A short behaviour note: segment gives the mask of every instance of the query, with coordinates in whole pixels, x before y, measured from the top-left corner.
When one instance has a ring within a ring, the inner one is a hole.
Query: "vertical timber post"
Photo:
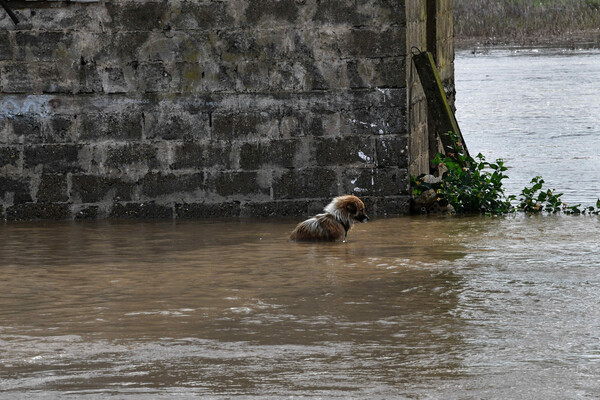
[[[438,134],[441,140],[444,149],[446,153],[453,152],[454,146],[448,132],[452,132],[459,137],[466,154],[468,155],[468,151],[461,132],[447,98],[441,81],[436,69],[435,62],[430,52],[420,52],[417,54],[413,54],[412,58],[418,73],[425,95],[429,112],[434,121],[434,125],[430,129]]]

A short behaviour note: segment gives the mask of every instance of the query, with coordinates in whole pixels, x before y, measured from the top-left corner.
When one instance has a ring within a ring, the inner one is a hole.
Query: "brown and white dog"
[[[290,239],[297,241],[332,241],[345,240],[348,232],[353,225],[355,221],[365,222],[370,219],[366,216],[364,203],[357,197],[352,195],[345,195],[334,198],[324,209],[325,213],[319,214],[298,224],[291,234]]]

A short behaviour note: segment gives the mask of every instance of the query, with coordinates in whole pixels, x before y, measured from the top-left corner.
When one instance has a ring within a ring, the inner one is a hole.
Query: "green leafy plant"
[[[527,213],[555,213],[600,215],[600,198],[594,206],[583,207],[579,204],[570,206],[561,200],[562,193],[544,188],[544,181],[540,175],[535,177],[530,181],[531,185],[523,188],[518,198],[513,195],[506,196],[502,185],[502,181],[509,178],[506,174],[507,168],[501,159],[497,159],[495,163],[489,163],[481,153],[474,158],[467,155],[457,135],[449,132],[453,145],[453,150],[444,155],[438,153],[432,161],[443,173],[441,179],[433,180],[427,175],[422,175],[418,177],[411,176],[411,184],[414,196],[420,196],[426,192],[436,194],[434,200],[442,206],[450,205],[456,213],[482,213],[492,215],[496,215],[519,211]]]
[[[560,212],[564,205],[561,199],[562,193],[556,193],[552,190],[542,190],[543,188],[544,181],[541,176],[536,176],[531,181],[532,186],[523,188],[518,199],[517,210],[527,212],[538,212],[547,211],[553,213]]]
[[[595,206],[591,206],[583,207],[579,204],[569,206],[561,200],[562,193],[557,193],[553,190],[543,188],[544,181],[541,176],[536,176],[531,181],[532,186],[523,188],[520,195],[516,206],[516,210],[531,213],[539,213],[543,212],[556,213],[562,212],[570,215],[585,214],[596,215],[600,214],[600,199],[598,199]]]
[[[511,211],[512,207],[510,202],[513,198],[505,196],[502,181],[508,178],[504,173],[507,169],[504,165],[503,161],[499,159],[494,163],[487,162],[484,156],[480,154],[473,158],[466,154],[456,134],[449,133],[453,143],[453,152],[446,155],[438,154],[431,162],[441,170],[445,170],[441,182],[434,184],[428,184],[424,180],[424,176],[413,179],[413,187],[418,188],[415,194],[419,194],[425,189],[434,189],[438,195],[440,201],[446,202],[452,206],[457,213],[472,213],[503,214]]]

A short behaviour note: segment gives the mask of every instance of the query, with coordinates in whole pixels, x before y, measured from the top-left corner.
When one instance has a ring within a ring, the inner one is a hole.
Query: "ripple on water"
[[[560,394],[567,397],[595,393],[591,378],[598,378],[600,355],[600,308],[598,303],[600,247],[594,238],[600,224],[596,217],[392,218],[359,225],[351,233],[347,244],[294,244],[285,239],[293,221],[207,223],[55,224],[52,229],[10,224],[2,227],[0,301],[0,351],[3,355],[1,391],[15,397],[50,391],[92,398],[114,392],[133,398],[171,394],[225,396],[299,396],[338,398],[385,398],[400,393],[407,397],[488,396],[535,388],[539,396]],[[235,232],[235,240],[228,240],[228,231]]]

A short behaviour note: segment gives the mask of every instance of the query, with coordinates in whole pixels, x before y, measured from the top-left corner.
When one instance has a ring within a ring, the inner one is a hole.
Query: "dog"
[[[332,241],[345,240],[348,232],[353,225],[355,221],[366,222],[370,219],[365,212],[365,208],[364,204],[358,197],[351,195],[345,195],[334,198],[324,209],[325,212],[308,219],[298,224],[291,234],[290,239],[296,241]]]

